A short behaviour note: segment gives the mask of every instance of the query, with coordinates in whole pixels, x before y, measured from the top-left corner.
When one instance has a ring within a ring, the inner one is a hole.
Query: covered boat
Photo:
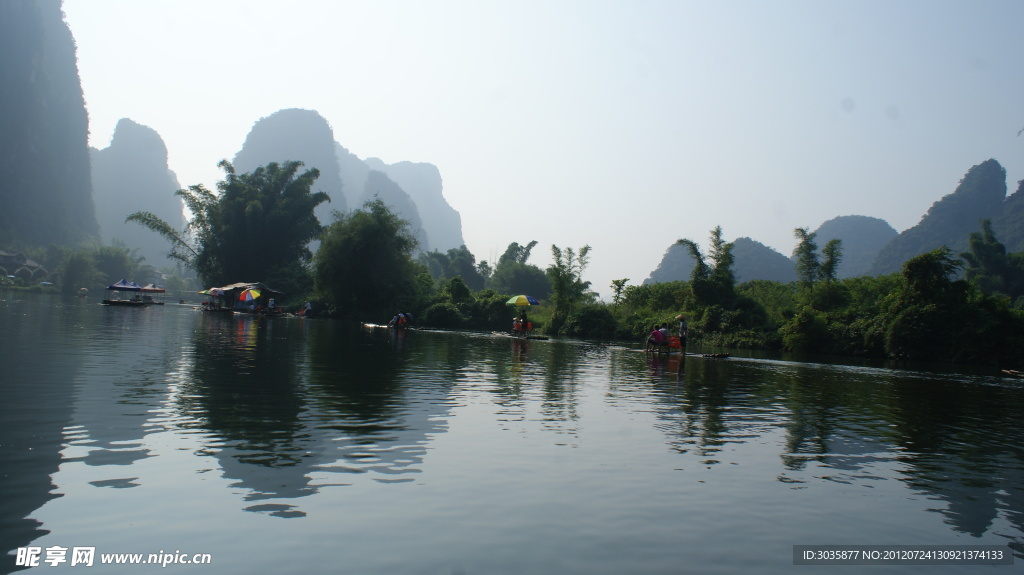
[[[128,282],[123,278],[118,282],[107,286],[106,289],[113,292],[112,297],[103,300],[101,304],[111,306],[143,306],[145,305],[140,294],[142,287],[135,282]],[[123,299],[120,297],[123,291],[134,294],[132,298]]]
[[[154,299],[153,294],[163,294],[166,290],[163,288],[158,287],[154,284],[150,283],[140,288],[141,296],[143,303],[147,305],[164,305],[164,301],[160,300]]]

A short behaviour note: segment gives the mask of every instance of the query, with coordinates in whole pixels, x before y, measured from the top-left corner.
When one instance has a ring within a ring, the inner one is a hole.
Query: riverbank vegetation
[[[613,302],[597,302],[583,278],[590,247],[575,252],[552,246],[554,261],[545,273],[553,286],[542,307],[530,310],[532,322],[546,333],[599,339],[641,341],[654,324],[674,326],[680,313],[688,319],[691,345],[805,352],[852,356],[1020,366],[1024,344],[1024,254],[1006,254],[987,221],[970,238],[971,250],[955,257],[946,247],[909,259],[898,274],[836,279],[842,256],[841,242],[831,240],[819,251],[814,235],[805,229],[795,229],[797,281],[789,283],[759,280],[737,284],[732,273],[731,244],[723,241],[720,227],[711,232],[709,253],[705,255],[694,240],[679,240],[696,261],[690,280],[630,286],[626,278],[612,282]],[[434,313],[439,307],[449,312],[442,317],[427,312],[423,321],[434,326],[485,329],[507,329],[514,311],[501,308],[506,295],[491,288],[472,293],[460,277],[437,279],[439,288],[428,295]]]
[[[527,314],[535,329],[546,334],[606,340],[642,341],[653,325],[666,323],[672,329],[680,314],[688,319],[691,346],[795,351],[868,357],[990,364],[1020,368],[1024,346],[1024,253],[1007,253],[987,220],[969,238],[969,251],[955,255],[946,247],[909,259],[896,274],[838,279],[843,255],[841,242],[832,239],[819,250],[814,233],[800,227],[793,232],[798,242],[794,258],[796,282],[758,280],[736,283],[732,243],[725,242],[720,226],[710,232],[707,254],[690,238],[677,241],[695,261],[689,280],[632,286],[626,278],[611,282],[612,302],[600,302],[585,278],[592,248],[550,246],[552,263],[544,270],[529,261],[537,242],[511,243],[496,262],[478,261],[465,246],[443,252],[420,252],[410,227],[378,198],[349,213],[334,212],[333,221],[322,227],[312,211],[328,197],[311,191],[318,171],[299,172],[300,162],[272,163],[240,176],[224,161],[225,177],[215,194],[198,185],[177,192],[193,214],[184,230],[176,230],[149,213],[139,212],[127,217],[168,239],[171,257],[198,274],[198,285],[209,287],[237,281],[262,281],[285,293],[278,301],[293,309],[310,299],[320,315],[380,323],[399,311],[412,313],[415,324],[451,329],[510,330],[513,315]],[[65,294],[133,275],[143,263],[126,246],[93,246],[75,250],[52,246],[28,252],[39,261],[4,274],[4,281],[39,291],[40,280]],[[525,309],[508,307],[507,300],[518,293],[531,295],[543,304]],[[170,277],[171,289],[187,287],[180,273]],[[309,246],[313,240],[321,241],[315,256]]]

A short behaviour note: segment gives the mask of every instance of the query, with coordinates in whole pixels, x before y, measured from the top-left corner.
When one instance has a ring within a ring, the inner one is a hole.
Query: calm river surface
[[[519,574],[524,573],[926,573],[930,566],[794,566],[793,545],[997,545],[1016,557],[1016,566],[944,566],[944,572],[1010,573],[1024,565],[1024,382],[993,376],[735,358],[725,360],[653,358],[619,347],[576,341],[518,341],[491,334],[416,331],[400,333],[325,320],[213,316],[175,305],[142,309],[104,308],[94,300],[2,292],[0,298],[0,525],[4,572],[15,569],[17,548],[40,547],[40,565],[26,572],[145,573],[161,567],[100,564],[100,554],[210,554],[210,565],[168,564],[167,573]],[[95,547],[94,566],[69,565],[74,547]],[[50,567],[46,549],[68,548],[67,562]]]

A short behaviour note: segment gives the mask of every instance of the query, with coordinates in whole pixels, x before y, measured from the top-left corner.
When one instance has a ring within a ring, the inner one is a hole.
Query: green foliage
[[[481,262],[482,266],[476,264],[474,255],[463,245],[458,248],[451,249],[445,254],[436,251],[420,254],[418,261],[427,267],[434,279],[441,279],[461,277],[468,287],[476,292],[483,289],[486,279],[491,274],[486,262]]]
[[[480,329],[501,330],[508,329],[512,314],[506,302],[510,296],[498,293],[492,290],[484,290],[475,294],[472,302],[469,307],[470,319],[474,328]]]
[[[799,241],[796,251],[796,266],[798,279],[801,284],[808,288],[812,286],[818,278],[820,265],[817,252],[817,245],[815,241],[815,233],[809,232],[807,228],[796,228],[793,233]]]
[[[797,307],[796,293],[792,284],[786,284],[765,280],[756,280],[740,284],[737,289],[738,296],[757,302],[762,306],[766,313],[766,320],[775,325],[781,325],[794,315]]]
[[[126,217],[126,222],[135,222],[167,239],[171,245],[171,249],[167,256],[171,259],[176,260],[190,267],[194,267],[194,261],[198,254],[190,241],[189,232],[193,229],[191,222],[184,232],[178,232],[167,223],[153,213],[147,212],[136,212]],[[186,202],[190,210],[195,206],[200,210],[192,222],[197,222],[196,218],[205,218],[205,208],[199,204],[200,200],[204,200],[211,206],[216,202],[216,198],[201,185],[192,186],[187,190],[177,190],[176,195],[183,198],[189,198]]]
[[[600,339],[611,339],[617,335],[615,328],[616,322],[611,310],[606,305],[593,303],[579,306],[568,315],[562,329],[562,333],[572,336]]]
[[[689,285],[685,282],[626,287],[614,318],[619,329],[632,331],[634,337],[642,337],[654,323],[662,323],[683,308],[690,320],[691,344],[707,346],[752,347],[819,353],[833,353],[911,359],[993,363],[1019,365],[1024,336],[1024,312],[1011,306],[1011,297],[988,297],[973,291],[966,281],[955,279],[961,265],[944,247],[906,261],[902,273],[876,277],[857,277],[840,280],[834,275],[842,256],[841,243],[829,242],[819,255],[816,248],[807,250],[808,269],[817,270],[813,277],[805,273],[803,280],[814,280],[810,286],[760,280],[739,285],[730,300],[716,300],[701,289],[712,284],[713,270],[694,243],[683,240],[697,262]],[[983,232],[980,239],[987,245],[993,242]]]
[[[949,248],[941,248],[912,258],[905,263],[901,273],[903,284],[884,315],[884,349],[887,356],[896,358],[917,359],[937,359],[950,356],[958,342],[956,336],[958,329],[969,317],[968,286],[964,280],[952,280],[962,264],[951,257]]]
[[[549,298],[552,291],[552,283],[550,277],[542,270],[534,265],[510,261],[506,261],[497,266],[487,283],[488,287],[498,292],[512,294],[528,294],[540,300],[545,300]]]
[[[95,249],[91,254],[96,268],[105,279],[111,283],[116,282],[123,278],[133,280],[141,262],[140,258],[133,258],[128,248],[111,246],[102,246]]]
[[[685,302],[690,295],[689,282],[677,281],[635,286],[625,286],[622,305],[631,310],[662,310],[681,309],[686,307]]]
[[[473,296],[472,292],[460,276],[457,276],[446,282],[441,291],[446,299],[457,306],[467,305],[473,301]]]
[[[930,359],[940,355],[939,350],[948,350],[952,342],[950,332],[942,329],[951,318],[948,313],[944,313],[936,304],[911,305],[898,311],[892,321],[888,323],[885,333],[885,351],[887,356],[902,359]]]
[[[808,306],[804,306],[799,309],[788,322],[781,327],[779,331],[785,349],[792,351],[807,352],[818,352],[825,351],[824,347],[829,338],[825,314],[819,312]]]
[[[526,264],[532,250],[538,242],[535,240],[525,246],[521,246],[517,243],[513,242],[508,246],[506,250],[499,259],[498,266],[509,262],[513,263]]]
[[[710,275],[710,279],[715,286],[724,291],[731,297],[735,283],[735,276],[732,268],[735,261],[732,251],[733,243],[726,243],[723,238],[723,232],[721,226],[717,226],[712,231],[710,236],[711,248],[710,256],[713,263]]]
[[[838,239],[833,239],[828,241],[822,251],[823,259],[820,265],[819,272],[819,278],[827,284],[837,281],[838,271],[842,258],[842,241]]]
[[[965,282],[954,282],[952,279],[963,264],[957,260],[953,259],[948,248],[943,247],[910,259],[904,263],[902,274],[904,280],[905,294],[904,303],[913,304],[923,301],[938,303],[960,303],[960,299],[965,296]]]
[[[841,239],[829,239],[819,255],[815,241],[816,235],[805,228],[796,228],[793,235],[800,241],[795,251],[797,277],[802,289],[803,301],[818,310],[831,310],[836,303],[833,286],[837,280],[839,268],[843,256]]]
[[[423,324],[445,328],[458,328],[463,327],[467,324],[467,320],[462,314],[456,305],[450,302],[440,302],[432,305],[425,310],[423,314]]]
[[[537,241],[531,241],[527,246],[521,246],[515,242],[511,243],[499,259],[497,264],[486,283],[487,287],[500,293],[517,294],[528,294],[540,300],[545,300],[550,296],[552,289],[551,280],[545,272],[536,266],[526,263],[532,250],[536,245]]]
[[[94,260],[87,252],[75,252],[69,255],[61,270],[62,281],[60,291],[66,295],[72,295],[83,287],[90,289],[103,281],[101,274],[96,268]]]
[[[1001,294],[1013,297],[1024,295],[1024,268],[1021,264],[1024,260],[1024,254],[1007,254],[1005,246],[996,239],[991,220],[982,220],[982,231],[972,232],[969,237],[970,252],[962,253],[960,257],[966,262],[965,278],[986,295]]]
[[[552,244],[553,263],[547,269],[548,276],[551,280],[553,309],[550,329],[554,332],[559,332],[561,327],[577,305],[593,300],[593,295],[589,290],[590,282],[582,279],[583,274],[589,262],[590,245],[586,245],[579,249],[578,253],[571,248],[561,249]]]
[[[733,244],[724,242],[722,228],[718,226],[712,230],[710,235],[711,251],[709,255],[712,265],[708,264],[698,245],[690,239],[681,239],[676,242],[687,248],[695,262],[691,275],[690,288],[697,305],[716,305],[731,307],[735,302],[735,278],[732,268],[735,259],[732,254]]]
[[[310,191],[319,174],[315,168],[298,175],[302,162],[271,163],[239,176],[229,162],[223,160],[219,165],[225,172],[226,178],[217,184],[219,196],[198,185],[176,192],[193,216],[184,231],[179,233],[155,215],[147,212],[137,212],[129,216],[126,221],[134,221],[160,234],[172,244],[170,257],[194,268],[207,285],[219,285],[240,281],[266,281],[272,276],[293,285],[304,284],[302,267],[312,259],[307,245],[320,234],[322,228],[314,213],[315,207],[330,199],[326,193]]]
[[[353,318],[373,318],[388,317],[397,309],[408,309],[419,300],[417,288],[423,285],[417,276],[425,270],[411,259],[416,242],[405,221],[401,219],[378,198],[366,203],[362,209],[346,214],[335,213],[335,222],[328,226],[313,262],[314,287],[318,298],[325,302],[332,313]]]
[[[621,303],[623,299],[623,295],[626,285],[629,280],[627,277],[622,279],[612,280],[610,286],[613,291],[613,303],[617,304]]]

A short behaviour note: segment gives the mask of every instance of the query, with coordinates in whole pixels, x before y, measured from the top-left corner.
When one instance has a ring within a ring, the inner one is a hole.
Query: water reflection
[[[597,541],[616,541],[623,530],[601,528],[634,517],[630,530],[652,542],[665,533],[686,533],[688,538],[735,536],[752,540],[777,527],[787,537],[858,532],[901,533],[928,515],[948,533],[982,543],[1004,538],[1019,551],[1024,513],[1024,434],[1017,421],[1024,405],[1022,386],[992,378],[751,359],[660,356],[583,342],[518,340],[501,335],[376,329],[330,321],[206,315],[179,308],[133,310],[79,307],[42,300],[0,308],[5,371],[15,375],[0,386],[3,465],[2,492],[16,494],[1,500],[3,539],[16,547],[41,539],[88,500],[121,501],[145,490],[157,510],[188,489],[163,484],[159,473],[184,465],[182,473],[215,479],[211,497],[245,516],[301,519],[272,522],[317,531],[317,512],[324,507],[361,509],[362,516],[403,517],[414,508],[442,509],[451,537],[474,542],[481,531],[459,525],[484,525],[498,540],[514,533],[529,550],[544,547],[529,534],[544,531],[544,542],[557,537],[548,524],[555,521],[567,535],[555,547],[572,546],[580,524]],[[540,520],[536,508],[556,503],[568,518]],[[430,529],[419,535],[425,548],[446,545]],[[329,527],[356,536],[362,526],[343,522]],[[701,516],[707,536],[693,530],[687,517]],[[673,565],[675,545],[655,548]],[[801,506],[817,509],[818,517],[791,512]],[[31,359],[41,349],[47,361]]]
[[[799,490],[818,480],[868,487],[894,476],[922,498],[942,504],[929,505],[931,511],[942,514],[950,528],[975,538],[989,534],[1001,521],[1013,527],[1000,532],[1020,554],[1022,550],[1020,535],[1024,513],[1024,450],[1018,416],[1024,407],[1019,385],[981,384],[963,376],[928,377],[887,370],[854,370],[817,365],[752,362],[731,359],[728,366],[699,360],[689,362],[684,380],[672,382],[664,368],[651,361],[653,377],[661,379],[659,399],[668,405],[658,412],[671,446],[681,454],[693,449],[708,464],[720,463],[716,455],[727,442],[757,442],[781,426],[785,432],[779,456],[783,469],[777,479]]]
[[[322,435],[329,449],[317,469],[332,473],[370,473],[374,480],[383,483],[414,482],[431,436],[444,429],[445,399],[450,385],[423,377],[415,366],[422,361],[444,362],[444,357],[421,358],[407,355],[406,339],[414,336],[402,330],[376,329],[361,333],[358,326],[326,326],[312,334],[309,343],[313,368],[310,374],[310,399],[314,408],[309,417],[317,421],[317,433]],[[449,351],[443,348],[432,353]]]
[[[42,298],[0,291],[0,365],[4,373],[0,387],[0,516],[0,538],[4,553],[4,572],[13,567],[13,559],[6,555],[9,550],[26,545],[48,532],[40,522],[29,516],[49,500],[60,496],[50,478],[60,465],[60,448],[64,440],[63,430],[72,419],[72,403],[67,399],[75,394],[75,375],[84,359],[79,353],[42,354],[56,339],[71,347],[80,345],[74,333],[79,311],[73,304],[65,305],[50,298]],[[51,322],[52,305],[67,322]]]

